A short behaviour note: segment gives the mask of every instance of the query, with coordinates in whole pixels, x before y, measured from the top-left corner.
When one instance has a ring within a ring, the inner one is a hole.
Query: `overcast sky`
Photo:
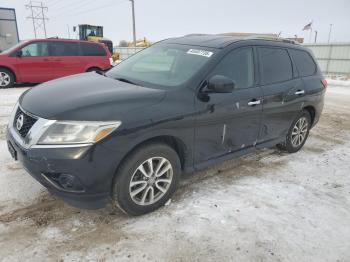
[[[135,0],[136,18],[136,32],[138,38],[146,37],[153,41],[159,40],[170,37],[179,36],[191,33],[213,33],[238,32],[273,33],[282,32],[282,37],[293,37],[297,35],[305,38],[306,42],[309,41],[309,32],[303,32],[302,28],[313,19],[313,29],[318,31],[318,42],[326,42],[328,38],[329,25],[333,24],[332,42],[350,41],[350,0],[205,0]],[[41,0],[48,8],[46,15],[50,19],[47,23],[48,36],[68,37],[67,25],[70,29],[71,39],[77,36],[71,31],[74,25],[87,23],[97,25],[103,25],[105,37],[109,38],[116,42],[123,39],[132,40],[131,4],[129,0]],[[0,7],[11,7],[16,8],[20,39],[34,38],[32,22],[25,18],[31,14],[24,6],[30,1],[12,0],[0,0]]]

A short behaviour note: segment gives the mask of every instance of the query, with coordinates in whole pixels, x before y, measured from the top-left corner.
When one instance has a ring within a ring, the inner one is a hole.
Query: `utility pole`
[[[317,41],[318,32],[319,31],[315,30],[315,34],[314,43],[318,42]]]
[[[328,43],[330,43],[332,30],[333,24],[330,24],[330,26],[328,38]]]
[[[41,13],[42,17],[43,25],[44,30],[45,38],[47,38],[46,26],[45,19],[44,11],[44,7],[42,2],[40,2]],[[47,8],[46,9],[47,11]]]
[[[70,29],[68,24],[67,23],[67,29],[68,37],[70,40]]]
[[[134,45],[136,48],[136,31],[135,16],[135,11],[134,4],[134,0],[130,0],[132,4],[132,12],[133,28],[133,39]]]
[[[45,17],[45,11],[46,13],[49,9],[45,6],[44,6],[42,2],[34,2],[30,1],[29,4],[25,5],[25,7],[31,11],[31,16],[27,17],[27,19],[31,19],[32,20],[34,33],[35,38],[37,38],[41,30],[44,34],[47,39],[46,22],[49,18]]]

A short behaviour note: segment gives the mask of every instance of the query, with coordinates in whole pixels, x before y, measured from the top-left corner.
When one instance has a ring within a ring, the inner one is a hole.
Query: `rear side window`
[[[316,65],[313,59],[310,55],[310,54],[305,51],[291,49],[289,51],[301,77],[309,76],[313,75],[316,71]]]
[[[261,80],[263,85],[276,83],[289,80],[293,78],[293,73],[292,64],[289,56],[287,51],[283,49],[275,48],[267,48],[259,48],[259,53],[261,69]]]
[[[237,88],[241,89],[242,88],[248,88],[253,86],[254,82],[254,61],[252,48],[241,48],[233,51],[227,55],[222,59],[214,70],[212,75],[222,75],[231,78],[235,83]]]
[[[50,45],[50,52],[52,56],[79,56],[79,48],[78,43],[74,42],[52,42],[48,45]]]
[[[89,43],[80,43],[83,56],[106,56],[106,52],[104,48],[101,46],[97,44]]]

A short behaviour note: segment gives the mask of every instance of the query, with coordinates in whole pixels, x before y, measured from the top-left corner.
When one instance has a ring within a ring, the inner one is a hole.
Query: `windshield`
[[[2,51],[1,54],[5,54],[6,52],[6,54],[10,53],[14,50],[18,48],[18,47],[22,45],[26,42],[28,41],[22,41],[9,48]]]
[[[130,82],[147,86],[151,85],[152,86],[172,87],[182,85],[193,76],[212,58],[213,52],[201,47],[190,47],[182,45],[169,45],[159,44],[150,47],[130,57],[106,73],[107,76],[118,79],[126,80]]]

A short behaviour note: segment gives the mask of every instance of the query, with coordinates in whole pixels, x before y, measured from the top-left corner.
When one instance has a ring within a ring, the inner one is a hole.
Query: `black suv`
[[[124,211],[133,215],[140,215],[154,210],[165,204],[174,192],[182,172],[190,172],[204,168],[215,163],[245,154],[259,148],[277,146],[289,152],[296,152],[304,145],[310,129],[318,122],[323,106],[326,83],[310,51],[299,45],[287,40],[247,39],[242,40],[222,36],[208,35],[182,37],[162,41],[134,55],[104,74],[88,73],[63,78],[42,84],[24,93],[20,98],[12,114],[7,133],[9,151],[15,159],[20,160],[27,171],[53,193],[61,197],[70,204],[87,208],[99,208],[111,199]]]

